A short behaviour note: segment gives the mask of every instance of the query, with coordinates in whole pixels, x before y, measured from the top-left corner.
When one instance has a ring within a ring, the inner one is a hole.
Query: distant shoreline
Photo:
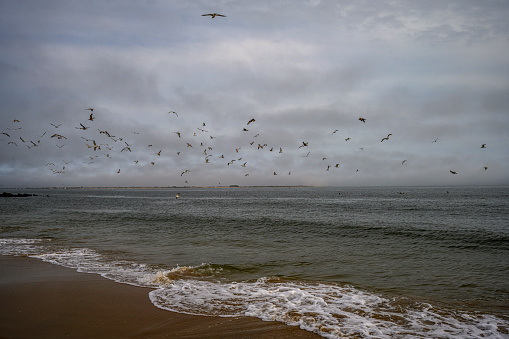
[[[245,185],[230,185],[228,186],[156,186],[124,187],[120,186],[116,187],[41,187],[19,188],[2,188],[5,190],[23,190],[46,189],[50,190],[65,189],[184,189],[207,188],[293,188],[316,187],[327,187],[325,186],[296,185],[282,185],[284,186],[274,185],[247,186]]]

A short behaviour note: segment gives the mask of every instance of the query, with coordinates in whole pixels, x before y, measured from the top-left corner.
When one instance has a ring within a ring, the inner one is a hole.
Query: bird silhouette
[[[215,13],[211,13],[207,14],[202,14],[202,16],[211,16],[212,19],[216,17],[217,16],[222,17],[226,17],[226,16],[221,14]]]
[[[253,122],[255,122],[255,119],[253,118],[249,120],[247,124],[248,125]]]
[[[366,119],[361,117],[360,116],[358,120],[362,121],[364,124],[366,121]]]
[[[80,129],[85,130],[89,128],[89,127],[84,126],[81,122],[80,125],[82,127],[75,127],[76,129]]]
[[[481,148],[486,148],[486,144],[482,144]]]
[[[450,170],[450,173],[455,174],[457,174],[457,172]]]

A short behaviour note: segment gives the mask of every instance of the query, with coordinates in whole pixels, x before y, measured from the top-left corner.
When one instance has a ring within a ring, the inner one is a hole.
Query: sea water
[[[234,188],[100,189],[22,190],[39,195],[33,197],[0,199],[0,254],[29,256],[84,272],[96,273],[114,281],[152,288],[147,292],[156,307],[181,313],[221,316],[250,316],[297,326],[325,337],[394,338],[420,337],[425,338],[509,338],[509,187],[242,187]]]

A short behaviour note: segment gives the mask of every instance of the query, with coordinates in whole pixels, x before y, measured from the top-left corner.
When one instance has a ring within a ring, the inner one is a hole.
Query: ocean
[[[154,307],[182,313],[219,316],[247,316],[294,325],[328,338],[509,338],[509,187],[452,187],[252,187],[129,189],[26,189],[11,192],[38,194],[31,197],[0,198],[0,254],[35,257],[54,264],[101,275],[116,282],[146,287]]]

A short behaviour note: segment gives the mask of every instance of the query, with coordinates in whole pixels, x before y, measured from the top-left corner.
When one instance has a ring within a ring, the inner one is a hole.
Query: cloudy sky
[[[509,2],[505,0],[473,1],[347,1],[305,0],[141,1],[3,0],[0,5],[0,185],[5,187],[95,186],[333,185],[509,185]],[[215,11],[227,17],[201,16]]]

